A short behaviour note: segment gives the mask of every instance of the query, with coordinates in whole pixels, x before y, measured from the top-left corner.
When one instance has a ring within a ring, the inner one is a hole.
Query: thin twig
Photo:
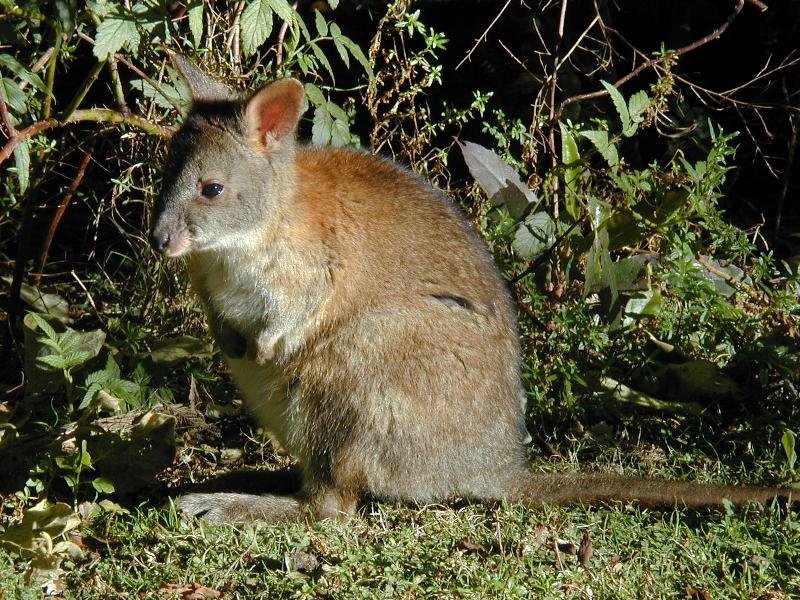
[[[550,96],[549,100],[550,110],[550,123],[555,123],[555,101],[557,89],[558,75],[558,70],[561,63],[559,55],[563,37],[568,0],[562,0],[559,21],[557,42],[553,54],[553,62],[552,73],[550,79]],[[556,150],[555,135],[555,127],[551,126],[549,131],[548,142],[550,148],[551,168],[555,171],[558,166],[558,154]],[[553,215],[554,219],[558,219],[559,215],[559,183],[557,179],[554,181],[553,194]]]
[[[671,62],[680,57],[695,50],[704,45],[719,38],[727,29],[743,8],[746,0],[737,0],[734,10],[718,28],[701,38],[666,55],[652,58],[641,64],[624,76],[613,83],[614,87],[619,87],[648,68],[667,62]],[[565,107],[576,102],[607,96],[609,92],[605,89],[573,96],[562,101],[555,114],[556,119],[561,115]],[[753,4],[759,0],[747,0],[748,3]]]
[[[130,110],[127,105],[118,69],[116,57],[110,57],[106,64],[109,72],[119,110],[123,114],[130,114]]]
[[[8,139],[14,138],[18,133],[15,127],[11,116],[8,111],[5,101],[4,95],[4,91],[0,86],[0,118],[5,127]]]
[[[100,322],[102,326],[105,326],[105,322],[98,309],[98,307],[94,300],[92,295],[89,291],[85,285],[75,272],[74,270],[71,270],[70,273],[75,280],[83,290],[86,295],[88,300],[92,307],[96,316]]]
[[[68,124],[82,122],[100,122],[120,124],[124,124],[134,127],[152,135],[167,138],[173,134],[174,128],[161,126],[136,115],[125,115],[117,111],[101,108],[75,110],[66,121],[60,121],[53,118],[36,122],[19,131],[18,135],[8,141],[0,152],[0,165],[8,159],[16,146],[21,142],[49,129],[60,127]]]
[[[181,111],[181,106],[172,100],[172,98],[162,90],[159,84],[140,69],[130,62],[122,55],[118,53],[112,57],[117,61],[123,64],[134,73],[150,85],[179,112]],[[95,40],[86,34],[79,30],[75,32],[79,37],[93,45],[95,44]]]
[[[54,51],[54,47],[49,47],[45,52],[31,67],[30,70],[33,73],[38,73],[49,61]],[[25,80],[22,80],[19,85],[20,90],[24,90],[28,86],[29,82]]]
[[[283,59],[283,50],[285,37],[289,27],[289,21],[284,21],[281,26],[276,44],[276,66],[278,66],[282,63]],[[297,11],[298,2],[294,2],[292,6],[293,10]]]
[[[481,43],[486,40],[486,37],[490,31],[504,13],[510,4],[511,0],[508,0],[493,20],[476,41],[473,46],[455,68],[457,71],[463,63],[466,62]]]
[[[35,278],[37,287],[40,282],[42,272],[46,265],[51,244],[61,220],[78,187],[84,178],[88,166],[93,156],[94,147],[90,147],[85,153],[75,177],[71,183],[67,192],[60,203],[51,222],[40,253],[38,264],[38,274]]]
[[[46,82],[47,94],[44,99],[43,106],[43,119],[49,119],[51,114],[52,107],[55,71],[62,43],[62,38],[60,25],[57,21],[54,26],[55,39],[53,52],[48,63],[46,75]]]
[[[65,110],[62,117],[62,120],[67,119],[77,108],[83,100],[97,79],[99,74],[106,62],[105,60],[94,63],[82,85],[75,94]]]

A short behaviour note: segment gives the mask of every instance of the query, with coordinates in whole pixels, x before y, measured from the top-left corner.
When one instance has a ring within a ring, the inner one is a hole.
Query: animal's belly
[[[298,425],[292,411],[289,396],[289,383],[283,374],[273,364],[259,365],[244,358],[237,359],[226,357],[233,378],[242,395],[246,407],[260,425],[266,429],[282,447],[284,451],[296,456],[295,449],[291,447],[292,431]]]

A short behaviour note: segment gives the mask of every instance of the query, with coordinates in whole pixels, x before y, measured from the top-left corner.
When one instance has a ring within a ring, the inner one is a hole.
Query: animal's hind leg
[[[192,493],[182,496],[177,505],[184,514],[201,518],[214,523],[237,523],[259,520],[274,522],[297,521],[303,518],[314,520],[333,518],[346,520],[354,514],[357,503],[357,496],[332,488],[327,488],[310,495],[286,496],[269,495],[257,495],[225,492],[211,493]]]

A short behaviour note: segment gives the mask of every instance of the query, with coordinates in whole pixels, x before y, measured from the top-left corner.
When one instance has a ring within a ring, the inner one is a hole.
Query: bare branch
[[[175,130],[170,127],[165,127],[149,121],[140,116],[132,115],[126,115],[117,111],[101,108],[92,108],[90,109],[76,110],[63,122],[53,118],[36,122],[19,131],[16,136],[10,139],[0,151],[0,165],[8,159],[17,145],[21,142],[47,130],[78,122],[102,122],[129,125],[150,134],[165,138],[170,137]]]

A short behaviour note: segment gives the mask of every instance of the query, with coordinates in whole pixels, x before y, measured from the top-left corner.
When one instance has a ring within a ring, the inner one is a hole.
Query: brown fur
[[[503,281],[477,236],[449,199],[422,180],[390,162],[350,150],[296,148],[292,134],[299,118],[302,86],[291,80],[274,83],[244,101],[221,97],[220,87],[183,59],[177,60],[195,94],[195,107],[173,143],[154,226],[153,243],[168,255],[186,255],[193,286],[209,314],[209,321],[249,409],[283,448],[296,457],[303,472],[303,491],[295,498],[238,494],[189,494],[180,501],[184,511],[216,521],[296,519],[307,513],[319,518],[351,514],[362,496],[422,503],[459,497],[480,500],[505,498],[532,503],[561,503],[637,499],[646,504],[714,505],[726,496],[733,501],[764,500],[779,493],[778,489],[730,488],[609,476],[533,475],[525,457],[524,392],[520,381],[520,356],[513,307]],[[226,191],[210,199],[202,195],[207,181],[221,182]]]

